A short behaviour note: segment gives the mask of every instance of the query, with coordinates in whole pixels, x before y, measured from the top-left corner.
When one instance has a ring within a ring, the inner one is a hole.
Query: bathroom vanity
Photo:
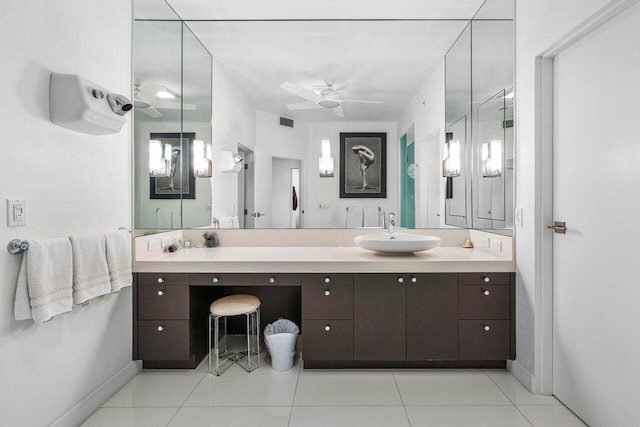
[[[137,264],[134,306],[134,358],[143,360],[145,368],[195,368],[207,353],[207,319],[209,306],[216,298],[235,293],[248,293],[258,296],[262,302],[262,327],[280,317],[289,318],[301,326],[301,349],[305,368],[450,367],[500,368],[515,357],[515,278],[511,261],[482,251],[444,247],[426,253],[396,257],[369,253],[355,247],[327,248],[276,248],[228,248],[183,250],[175,254],[164,254]],[[229,322],[230,333],[243,333],[242,325]]]

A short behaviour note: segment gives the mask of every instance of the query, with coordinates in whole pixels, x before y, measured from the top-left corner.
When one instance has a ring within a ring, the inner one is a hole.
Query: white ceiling
[[[392,121],[399,117],[417,92],[426,82],[432,68],[443,56],[467,23],[463,21],[340,21],[278,22],[189,22],[188,26],[214,56],[214,98],[216,92],[215,69],[220,66],[243,91],[257,109],[308,121]],[[281,89],[280,85],[286,81],[311,89],[312,85],[327,83],[339,84],[351,79],[356,80],[351,89],[342,95],[346,99],[380,100],[385,104],[343,104],[346,119],[339,119],[329,110],[288,111],[285,104],[300,102],[304,100]]]
[[[269,19],[471,19],[482,5],[485,0],[396,0],[392,1],[352,0],[279,0],[275,1],[259,0],[166,0],[184,20],[190,20]]]

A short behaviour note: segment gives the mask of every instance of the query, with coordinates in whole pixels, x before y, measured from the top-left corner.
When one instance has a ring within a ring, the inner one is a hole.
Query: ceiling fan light
[[[321,107],[331,109],[339,107],[341,104],[338,100],[332,99],[325,99],[318,102],[318,103]]]
[[[176,97],[176,96],[164,89],[159,91],[156,94],[157,97],[163,99],[175,99]]]

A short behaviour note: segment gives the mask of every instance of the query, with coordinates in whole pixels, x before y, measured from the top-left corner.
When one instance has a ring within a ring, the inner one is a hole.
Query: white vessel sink
[[[433,236],[396,233],[392,234],[373,234],[356,236],[354,239],[356,245],[364,249],[384,253],[411,253],[425,251],[435,248],[441,243],[441,238]]]

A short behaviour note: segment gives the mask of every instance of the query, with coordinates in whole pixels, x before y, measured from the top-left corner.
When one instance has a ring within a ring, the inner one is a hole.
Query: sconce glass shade
[[[443,177],[457,177],[461,175],[460,140],[450,140],[445,144],[444,149],[443,172]]]
[[[170,144],[164,144],[159,140],[149,140],[149,171],[151,176],[156,177],[166,177],[170,176],[171,154],[172,148]]]
[[[502,175],[503,165],[503,160],[502,150],[503,146],[501,140],[493,140],[490,142],[482,144],[482,177],[499,177]]]
[[[321,148],[322,152],[322,156],[319,160],[319,176],[322,178],[330,177],[334,177],[334,160],[331,156],[330,140],[323,138]]]
[[[201,140],[194,140],[193,143],[194,167],[194,173],[195,177],[202,177],[207,178],[212,176],[212,167],[211,146],[210,144],[206,144]]]

